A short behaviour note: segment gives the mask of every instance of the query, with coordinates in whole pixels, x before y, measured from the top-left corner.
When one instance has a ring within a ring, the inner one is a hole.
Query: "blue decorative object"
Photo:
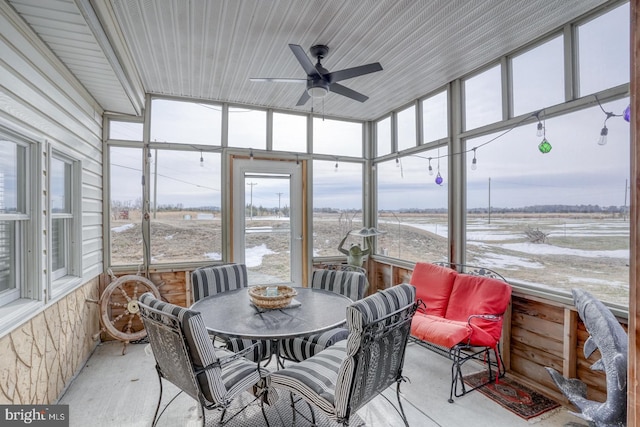
[[[630,122],[630,115],[631,111],[630,109],[630,105],[628,105],[624,111],[623,113],[623,117],[625,121]]]
[[[439,171],[435,179],[435,183],[438,185],[442,185],[443,181],[443,179]]]

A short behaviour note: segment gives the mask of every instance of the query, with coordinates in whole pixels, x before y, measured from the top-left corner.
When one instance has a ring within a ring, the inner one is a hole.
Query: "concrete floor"
[[[99,345],[82,370],[68,388],[58,403],[70,405],[70,427],[93,426],[97,427],[150,426],[159,391],[154,359],[147,344],[129,344],[126,349],[126,354],[122,355],[123,344],[117,342],[107,342]],[[457,427],[463,425],[478,427],[507,426],[511,427],[530,426],[533,422],[522,419],[476,391],[457,399],[452,404],[448,403],[450,376],[450,361],[416,344],[408,343],[404,373],[410,380],[401,386],[404,410],[412,427]],[[357,412],[368,427],[385,427],[402,425],[401,419],[384,397],[378,397]],[[196,402],[189,397],[181,396],[169,408],[161,418],[159,426],[197,426],[202,422],[197,419]],[[567,408],[562,407],[540,420],[534,420],[537,427],[546,427],[586,425],[584,421],[570,414]],[[395,386],[385,391],[385,395],[396,404]],[[165,386],[165,396],[173,396],[170,384]]]

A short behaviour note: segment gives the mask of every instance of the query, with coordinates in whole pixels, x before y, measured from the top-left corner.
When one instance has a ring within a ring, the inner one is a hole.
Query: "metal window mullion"
[[[466,217],[465,212],[466,207],[465,192],[466,187],[464,162],[465,156],[455,154],[462,152],[463,142],[461,137],[464,120],[463,110],[464,106],[464,97],[463,82],[459,79],[451,83],[451,89],[449,93],[450,129],[451,138],[448,149],[449,172],[448,219],[449,223],[448,232],[448,256],[450,262],[464,263],[466,247],[465,236]]]
[[[150,236],[151,238],[150,215],[150,164],[148,154],[149,152],[151,108],[152,104],[150,95],[147,95],[146,101],[145,116],[143,130],[143,151],[141,160],[142,176],[142,214],[143,260],[143,265],[146,272],[151,263],[151,247]]]
[[[564,53],[564,79],[565,101],[566,102],[573,100],[579,92],[579,77],[577,73],[578,69],[577,29],[573,25],[569,24],[564,26],[563,33]]]

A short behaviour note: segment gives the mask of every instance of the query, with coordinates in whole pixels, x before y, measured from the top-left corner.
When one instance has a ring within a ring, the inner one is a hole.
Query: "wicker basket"
[[[260,285],[262,286],[253,286],[248,289],[248,293],[252,303],[259,308],[268,309],[276,309],[283,308],[289,305],[291,301],[297,294],[296,290],[289,286],[282,285],[274,286]],[[277,295],[273,296],[267,294],[267,288],[277,288]]]

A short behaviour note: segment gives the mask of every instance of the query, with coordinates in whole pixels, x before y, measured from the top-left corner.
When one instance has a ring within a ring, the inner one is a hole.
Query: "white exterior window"
[[[31,222],[28,212],[29,187],[27,182],[28,172],[28,158],[29,147],[7,139],[0,135],[0,305],[4,305],[21,297],[21,284],[24,278],[27,264],[28,253],[27,230]]]
[[[49,168],[49,206],[51,215],[50,232],[50,267],[53,292],[53,297],[60,287],[69,284],[70,280],[80,276],[80,265],[81,255],[80,232],[80,177],[81,173],[80,162],[56,152],[52,152]]]

